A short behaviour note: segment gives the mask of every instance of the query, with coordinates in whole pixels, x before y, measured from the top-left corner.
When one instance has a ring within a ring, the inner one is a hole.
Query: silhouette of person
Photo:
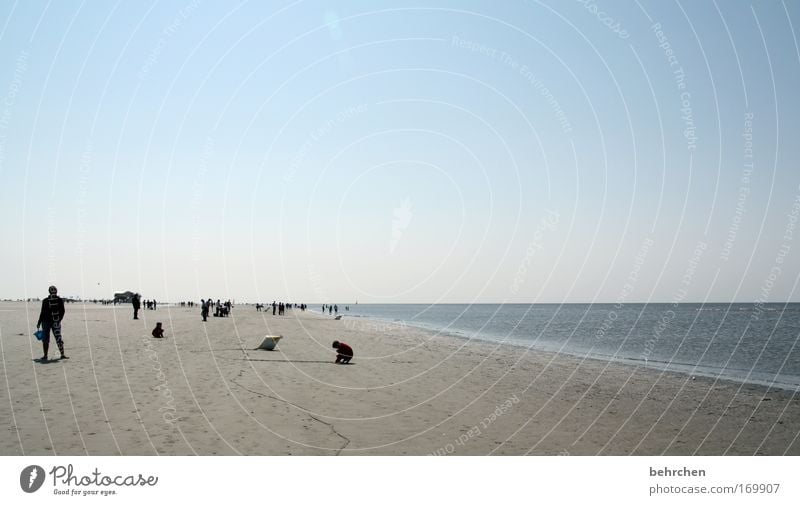
[[[203,322],[207,322],[207,318],[209,313],[209,302],[205,301],[206,300],[201,299],[201,314],[203,321]]]
[[[42,338],[43,351],[42,363],[48,361],[48,355],[50,335],[51,329],[55,339],[62,359],[66,359],[61,331],[61,325],[65,312],[64,302],[57,294],[57,288],[51,285],[48,289],[49,293],[48,297],[42,300],[41,310],[37,324],[37,329],[41,326],[45,336]]]
[[[134,312],[133,320],[134,319],[138,319],[138,312],[140,308],[140,299],[139,294],[134,294],[132,298],[132,304]]]
[[[164,338],[164,331],[162,327],[162,323],[161,322],[157,322],[155,327],[152,331],[152,336],[155,338]]]

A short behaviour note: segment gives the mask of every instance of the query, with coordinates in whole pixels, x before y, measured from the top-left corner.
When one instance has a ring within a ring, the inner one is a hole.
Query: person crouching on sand
[[[337,341],[334,341],[332,345],[333,348],[337,349],[337,355],[335,363],[340,364],[345,364],[349,363],[353,356],[353,350],[350,346],[345,343]]]
[[[164,331],[162,327],[162,323],[161,322],[157,322],[155,327],[152,331],[152,336],[155,338],[164,338]]]

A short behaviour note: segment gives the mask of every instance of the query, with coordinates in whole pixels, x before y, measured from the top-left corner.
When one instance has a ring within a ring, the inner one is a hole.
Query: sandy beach
[[[63,330],[69,360],[38,363],[42,346],[30,335],[38,317],[38,303],[0,302],[0,339],[2,358],[0,397],[0,455],[420,455],[436,454],[477,455],[772,455],[800,455],[800,398],[792,392],[651,370],[456,338],[418,329],[361,318],[334,318],[292,309],[284,318],[244,305],[235,307],[231,317],[201,321],[199,308],[167,308],[140,312],[140,320],[133,320],[131,307],[69,304]],[[332,340],[345,341],[356,350],[352,365],[335,365]],[[254,350],[267,334],[283,335],[275,351]],[[157,320],[163,323],[167,339],[154,339],[149,335]]]

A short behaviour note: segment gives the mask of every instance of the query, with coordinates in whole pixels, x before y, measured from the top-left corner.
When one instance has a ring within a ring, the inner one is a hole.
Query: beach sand
[[[341,320],[292,309],[284,318],[246,306],[235,306],[231,318],[212,318],[202,323],[199,308],[160,308],[156,311],[140,310],[140,320],[133,320],[130,305],[113,308],[90,304],[68,304],[64,330],[68,360],[40,364],[41,346],[31,335],[38,315],[39,303],[0,303],[0,339],[2,358],[0,397],[0,455],[415,455],[438,454],[477,455],[712,455],[800,455],[800,398],[792,392],[615,364],[456,338],[413,328],[346,316]],[[335,365],[331,342],[336,339],[352,345],[356,355],[351,365]],[[275,351],[254,350],[267,334],[284,335]],[[149,335],[157,320],[162,322],[168,338],[156,340]],[[59,355],[52,341],[51,358]]]

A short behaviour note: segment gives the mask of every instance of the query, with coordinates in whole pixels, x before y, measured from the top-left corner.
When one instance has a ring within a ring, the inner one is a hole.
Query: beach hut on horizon
[[[114,303],[130,303],[135,293],[130,291],[126,291],[122,292],[114,292]]]

